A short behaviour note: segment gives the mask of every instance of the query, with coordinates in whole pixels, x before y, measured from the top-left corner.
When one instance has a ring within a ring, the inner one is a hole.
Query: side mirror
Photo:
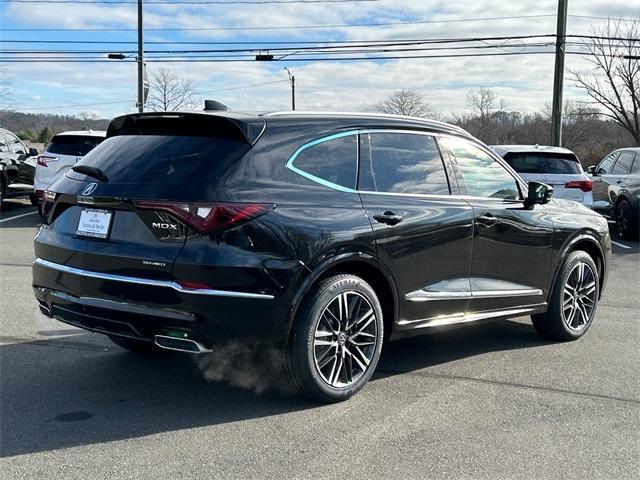
[[[35,156],[39,155],[39,152],[37,148],[31,147],[29,149],[28,156]]]
[[[596,173],[596,166],[589,166],[587,169],[587,173],[591,175],[595,175]]]
[[[528,194],[526,199],[524,203],[526,208],[532,209],[534,205],[539,204],[545,204],[549,203],[553,194],[553,188],[546,184],[539,182],[532,181],[528,183]]]

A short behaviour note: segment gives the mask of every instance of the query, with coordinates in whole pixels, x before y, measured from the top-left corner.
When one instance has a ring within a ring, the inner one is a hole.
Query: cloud
[[[489,87],[506,99],[511,109],[527,111],[538,110],[551,100],[554,58],[548,55],[374,61],[298,63],[170,63],[148,62],[149,71],[162,66],[194,79],[197,91],[219,90],[203,96],[216,99],[242,110],[288,109],[290,92],[287,82],[242,89],[236,87],[288,79],[282,67],[287,66],[296,74],[299,107],[307,109],[338,110],[370,110],[383,98],[397,89],[410,88],[421,91],[433,107],[442,113],[461,112],[467,108],[465,94],[470,88]],[[150,28],[171,28],[294,26],[412,21],[447,21],[459,19],[532,15],[556,15],[557,0],[522,0],[518,2],[485,0],[436,1],[419,0],[402,1],[383,0],[369,3],[273,5],[211,5],[205,6],[163,5],[145,7],[145,27]],[[93,109],[108,117],[134,106],[136,91],[135,65],[116,62],[87,64],[64,63],[7,64],[7,74],[13,85],[20,84],[22,93],[17,96],[16,105],[32,107],[84,104],[61,108],[58,113],[76,113]],[[385,26],[381,27],[269,30],[197,31],[180,32],[148,30],[146,40],[230,41],[285,40],[309,41],[332,40],[372,40],[548,34],[555,32],[555,17]],[[54,5],[7,4],[4,10],[13,20],[12,27],[28,26],[76,28],[115,27],[135,28],[136,11],[134,5],[75,5],[69,9]],[[613,15],[640,16],[640,8],[625,0],[582,0],[570,3],[570,15]],[[81,38],[119,40],[135,40],[135,32],[37,32],[23,37],[66,39]],[[570,33],[589,33],[592,23],[602,21],[569,17]],[[586,61],[577,56],[567,56],[567,70],[588,68]],[[565,97],[578,98],[583,94],[567,80]],[[504,46],[507,51],[517,51],[517,41]],[[111,47],[134,49],[135,45]]]

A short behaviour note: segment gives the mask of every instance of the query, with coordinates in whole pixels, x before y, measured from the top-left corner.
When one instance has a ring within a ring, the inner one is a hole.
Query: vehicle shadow
[[[147,357],[127,353],[114,346],[107,346],[100,335],[84,334],[58,339],[0,345],[0,457],[17,455],[140,437],[152,434],[251,419],[316,408],[332,408],[273,390],[260,394],[215,382],[207,383],[191,357],[178,355]],[[544,344],[537,336],[530,325],[507,321],[435,333],[428,336],[394,342],[387,344],[374,380],[437,365],[487,352],[531,347]]]
[[[27,200],[27,202],[15,199],[8,199],[3,202],[0,214],[0,222],[1,220],[0,229],[32,227],[38,227],[41,223],[41,219],[37,212],[36,207],[32,206]],[[21,216],[26,213],[28,215]]]

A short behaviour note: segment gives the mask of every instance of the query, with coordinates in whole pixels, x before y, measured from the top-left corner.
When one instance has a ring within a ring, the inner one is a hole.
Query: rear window
[[[572,154],[555,154],[540,152],[524,152],[522,153],[507,153],[504,157],[507,162],[516,172],[524,174],[578,174],[582,173],[582,169],[577,157]]]
[[[47,149],[47,152],[61,155],[84,156],[104,140],[104,137],[88,136],[64,135],[54,136]]]
[[[232,140],[203,137],[150,135],[124,135],[108,138],[92,151],[80,163],[100,168],[106,175],[110,184],[150,184],[203,186],[219,178],[249,150],[250,146],[243,142]]]

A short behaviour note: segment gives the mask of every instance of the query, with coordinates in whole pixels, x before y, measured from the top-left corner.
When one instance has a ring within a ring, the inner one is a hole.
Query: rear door
[[[594,210],[605,215],[610,216],[613,214],[608,192],[608,186],[613,167],[621,152],[614,152],[601,161],[596,167],[592,176],[593,190]]]
[[[399,130],[371,130],[360,133],[360,171],[358,187],[364,208],[372,224],[379,258],[393,274],[399,297],[399,324],[405,328],[420,327],[439,317],[461,316],[465,313],[469,299],[469,275],[472,241],[473,213],[469,203],[451,196],[447,173],[437,143],[436,137],[425,132],[411,132]]]
[[[446,137],[442,141],[455,166],[458,183],[464,197],[473,206],[474,218],[474,235],[470,279],[472,295],[469,310],[474,313],[502,309],[514,309],[533,308],[544,301],[551,261],[553,225],[544,208],[524,209],[522,188],[511,173],[483,147],[465,139]]]

